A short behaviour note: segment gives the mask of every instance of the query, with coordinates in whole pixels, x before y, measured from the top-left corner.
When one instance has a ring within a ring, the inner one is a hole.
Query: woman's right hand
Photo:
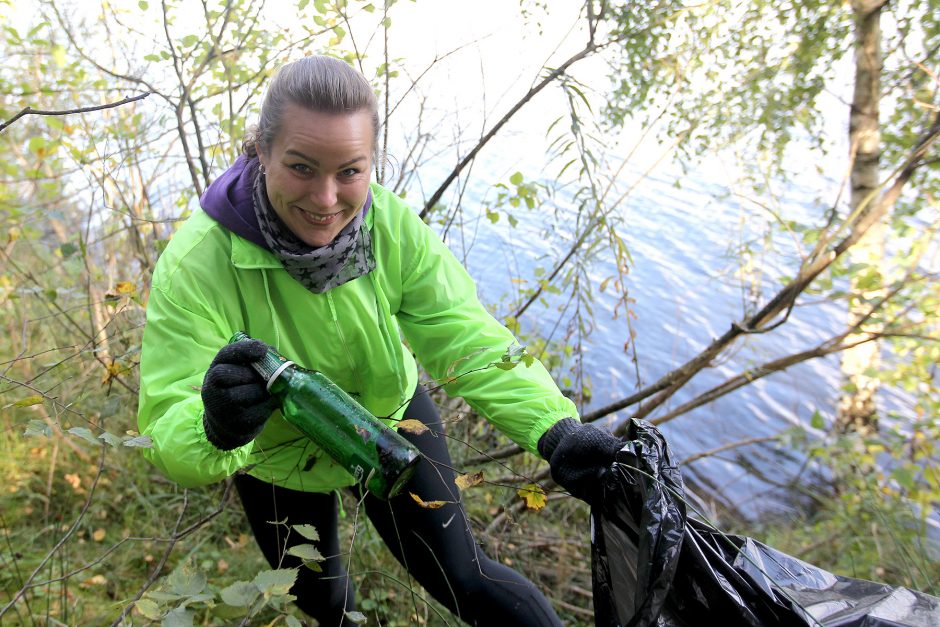
[[[268,347],[260,340],[245,340],[222,347],[213,360],[206,374],[201,391],[204,408],[203,423],[207,439],[218,449],[227,451],[240,447],[252,441],[262,430],[266,421],[277,406],[276,401],[266,390],[265,383],[250,365],[264,356]]]

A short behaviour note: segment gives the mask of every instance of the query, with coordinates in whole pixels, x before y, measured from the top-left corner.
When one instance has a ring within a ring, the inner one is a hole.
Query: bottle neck
[[[269,349],[261,359],[251,364],[255,371],[265,380],[268,392],[276,392],[274,388],[278,380],[283,378],[284,373],[292,370],[294,366],[294,362],[289,360],[278,354],[273,349]]]

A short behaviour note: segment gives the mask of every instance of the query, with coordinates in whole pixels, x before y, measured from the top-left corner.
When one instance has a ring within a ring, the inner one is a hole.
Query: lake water
[[[736,321],[744,320],[747,290],[734,275],[739,260],[733,248],[743,239],[761,239],[767,218],[727,192],[735,173],[712,155],[697,170],[685,173],[669,165],[657,168],[635,188],[616,212],[623,223],[619,230],[634,258],[627,281],[635,315],[637,365],[623,348],[630,334],[622,308],[615,318],[616,296],[595,291],[593,329],[582,343],[584,372],[590,379],[593,396],[582,408],[585,413],[627,396],[689,360]],[[434,59],[480,37],[479,41],[434,66],[424,80],[421,132],[429,133],[440,157],[422,167],[422,179],[409,189],[409,201],[429,195],[462,154],[535,82],[541,62],[549,66],[582,47],[585,34],[566,30],[576,23],[581,3],[559,3],[545,19],[543,34],[535,38],[509,3],[488,2],[485,8],[447,1],[430,7],[403,6],[399,27],[429,22],[428,10],[441,13],[440,28],[419,30],[406,37],[392,29],[395,47],[417,76]],[[496,200],[491,185],[520,170],[527,179],[552,179],[560,165],[546,163],[546,126],[566,109],[563,96],[548,89],[525,107],[441,201],[452,208],[457,202],[456,188],[463,184],[461,224],[450,229],[447,242],[477,280],[483,301],[496,304],[497,315],[505,315],[522,279],[531,281],[534,266],[548,266],[566,252],[574,227],[574,203],[556,202],[560,218],[552,218],[553,206],[515,211],[519,224],[512,229],[504,218],[492,225],[483,213]],[[777,435],[795,426],[807,427],[816,410],[831,421],[841,382],[837,355],[793,366],[662,425],[677,460],[739,441]],[[651,417],[664,413],[748,368],[817,345],[839,330],[846,314],[839,305],[802,297],[787,323],[772,333],[743,338],[711,368],[704,370]],[[748,515],[783,503],[766,497],[775,483],[786,481],[804,468],[803,461],[771,444],[742,447],[683,466],[683,474],[691,485]],[[828,156],[796,154],[794,163],[807,163],[807,171],[778,189],[779,205],[775,207],[783,217],[816,224],[838,192],[839,182],[816,172],[816,166],[838,178],[844,170],[844,105],[833,96],[833,142]],[[778,232],[770,252],[753,260],[765,274],[759,288],[758,308],[780,288],[780,277],[792,276],[799,264],[795,246]],[[561,338],[565,322],[554,309],[565,304],[559,297],[547,297],[551,308],[533,307],[522,320],[525,332]],[[418,111],[413,101],[399,109],[390,152],[402,159],[408,151],[399,139],[414,135]],[[591,99],[602,95],[606,69],[599,58],[579,63],[575,71]],[[617,180],[622,191],[659,159],[660,147],[648,142]],[[616,272],[611,255],[601,255],[588,274],[595,287]],[[624,155],[630,150],[630,136],[639,137],[644,129],[636,127],[611,140],[612,153]],[[903,407],[906,399],[889,390],[882,395],[887,406]],[[626,419],[630,409],[609,416],[612,424]]]
[[[742,239],[761,239],[767,221],[731,196],[714,169],[704,168],[684,174],[677,168],[664,167],[642,181],[617,210],[623,223],[619,230],[634,259],[626,283],[634,303],[637,365],[623,346],[630,336],[627,322],[614,294],[595,291],[593,329],[582,341],[584,373],[590,378],[593,396],[581,409],[585,413],[625,397],[686,362],[744,316],[748,290],[734,274],[740,263],[732,248]],[[477,280],[483,301],[497,304],[497,315],[505,315],[522,279],[532,280],[532,269],[561,257],[572,239],[574,209],[561,201],[558,219],[547,206],[514,211],[519,223],[513,228],[504,217],[493,225],[482,212],[494,200],[483,181],[506,181],[517,166],[525,172],[538,171],[539,150],[520,158],[512,146],[537,145],[542,139],[523,128],[489,149],[463,199],[463,225],[450,229],[447,241]],[[665,423],[661,428],[678,460],[747,439],[775,436],[798,425],[807,428],[816,410],[830,423],[837,402],[841,380],[837,355],[805,362],[755,382],[735,392]],[[775,484],[784,483],[806,468],[803,461],[785,447],[773,443],[744,446],[682,466],[685,479],[702,496],[752,516],[771,508],[787,507],[781,493],[770,494]],[[661,415],[750,367],[816,346],[839,331],[846,314],[841,305],[803,295],[785,325],[770,333],[741,339],[710,368],[703,371],[650,418]],[[839,183],[818,175],[790,183],[778,208],[786,218],[812,222],[824,214],[824,198],[835,195]],[[757,260],[765,274],[758,290],[760,307],[781,287],[780,277],[793,275],[800,262],[792,240],[778,232],[764,257]],[[555,310],[567,302],[567,295],[548,297],[550,308],[535,306],[523,317],[523,329],[543,337],[561,337],[566,319]],[[588,273],[595,287],[616,271],[611,254],[603,252]],[[881,394],[886,406],[904,408],[905,397],[890,390]],[[608,424],[617,424],[629,416],[633,408],[610,415]],[[622,176],[625,188],[640,174],[627,170]],[[498,155],[515,155],[510,164]]]

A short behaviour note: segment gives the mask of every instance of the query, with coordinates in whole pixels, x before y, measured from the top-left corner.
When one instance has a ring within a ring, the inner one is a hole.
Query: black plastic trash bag
[[[903,626],[940,627],[940,599],[904,588],[834,575],[747,537],[726,534],[686,515],[681,475],[660,432],[650,424],[632,420],[626,442],[605,482],[605,503],[591,510],[593,587],[596,625],[607,627],[717,625],[862,627]]]

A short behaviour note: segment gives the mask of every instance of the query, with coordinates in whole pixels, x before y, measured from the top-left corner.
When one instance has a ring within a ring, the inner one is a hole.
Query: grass
[[[211,624],[230,622],[218,614],[220,591],[269,568],[253,540],[234,493],[223,501],[224,484],[186,491],[165,479],[132,448],[95,446],[69,433],[23,436],[24,426],[41,413],[41,406],[15,408],[3,418],[1,470],[6,480],[0,503],[2,533],[0,581],[5,606],[15,594],[20,597],[2,618],[3,624],[111,624],[154,576],[149,592],[159,594],[172,587],[168,575],[183,568],[204,575],[212,601],[195,601],[189,605],[199,621]],[[490,556],[521,571],[537,582],[555,603],[566,624],[589,624],[590,600],[583,592],[590,588],[586,509],[570,500],[555,502],[542,512],[526,512],[508,519],[498,530],[485,531],[492,518],[517,501],[514,486],[483,486],[467,491],[465,501],[477,537]],[[356,583],[359,609],[373,625],[454,625],[460,622],[413,584],[360,512],[350,570]],[[287,623],[290,617],[303,620],[303,614],[288,604],[280,609],[265,605],[247,624]],[[347,495],[339,533],[346,543],[352,536],[357,504]],[[112,433],[132,427],[132,415],[111,416]],[[151,623],[135,609],[127,619],[134,624]]]

